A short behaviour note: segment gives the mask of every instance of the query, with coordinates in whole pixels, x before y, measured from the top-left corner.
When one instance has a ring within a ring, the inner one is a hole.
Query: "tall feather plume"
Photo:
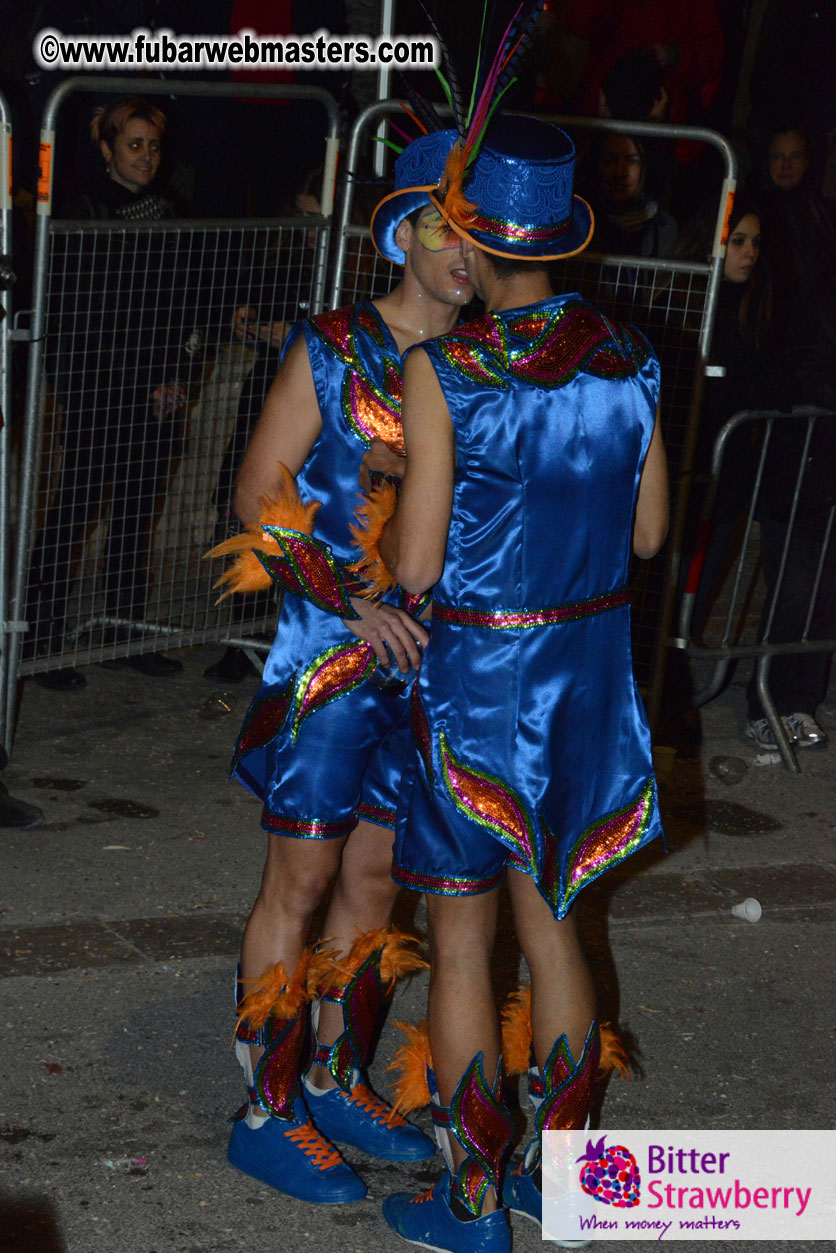
[[[471,100],[463,136],[448,157],[441,189],[444,217],[461,223],[467,221],[474,214],[474,207],[464,195],[463,187],[469,167],[478,154],[489,123],[505,94],[515,81],[524,58],[531,48],[543,0],[521,0],[499,41],[497,52],[485,71],[480,85],[475,87]],[[481,67],[482,54],[480,49],[479,62]]]
[[[432,103],[414,89],[408,81],[404,80],[405,94],[410,108],[405,110],[425,133],[433,132],[444,129],[445,124]]]
[[[466,120],[465,98],[457,68],[435,20],[427,8],[423,0],[419,0],[420,6],[441,49],[446,78],[441,73],[436,71],[455,118],[455,123],[461,139],[464,139]]]

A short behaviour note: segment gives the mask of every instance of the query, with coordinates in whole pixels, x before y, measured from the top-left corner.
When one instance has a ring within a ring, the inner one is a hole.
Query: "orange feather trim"
[[[467,226],[475,216],[477,206],[466,198],[463,190],[464,176],[470,154],[457,141],[448,155],[440,185],[439,198],[442,204],[441,210],[444,221],[451,221],[460,226]]]
[[[431,1099],[427,1078],[427,1067],[432,1067],[428,1035],[428,1025],[425,1019],[420,1025],[412,1025],[401,1022],[393,1023],[405,1034],[406,1042],[396,1051],[387,1071],[400,1072],[392,1087],[394,1106],[398,1113],[406,1113],[428,1105]]]
[[[212,587],[217,588],[228,582],[229,588],[218,598],[217,605],[230,594],[265,590],[271,586],[272,580],[255,554],[259,552],[280,555],[280,549],[275,539],[262,529],[265,525],[295,530],[307,535],[312,534],[315,515],[323,502],[315,501],[304,503],[299,495],[294,477],[284,463],[279,462],[280,478],[279,493],[275,499],[265,495],[259,500],[260,514],[257,522],[247,524],[243,532],[224,541],[205,554],[206,558],[234,555],[235,561],[216,581]]]
[[[309,976],[308,986],[315,996],[328,990],[338,990],[345,987],[365,960],[374,952],[381,949],[381,980],[388,991],[398,979],[428,968],[428,964],[414,949],[419,942],[416,937],[391,929],[386,928],[359,934],[355,939],[348,954],[340,955],[329,949],[322,950],[322,961],[315,971],[316,981]],[[310,970],[314,972],[315,955]]]
[[[363,594],[368,597],[382,595],[397,584],[385,564],[379,550],[379,544],[385,525],[395,513],[397,506],[397,492],[393,483],[384,482],[377,485],[368,496],[363,497],[355,512],[359,522],[351,527],[353,537],[362,554],[361,559],[349,568],[352,573],[357,573],[372,585]]]
[[[529,1068],[532,1033],[531,1014],[531,987],[519,988],[509,996],[501,1012],[501,1025],[502,1053],[506,1074],[511,1076],[525,1073]]]
[[[630,1081],[632,1077],[629,1068],[629,1060],[621,1038],[609,1022],[600,1026],[601,1052],[598,1073],[599,1077],[609,1074],[613,1069],[617,1070],[621,1079]]]
[[[245,1022],[255,1030],[262,1028],[271,1015],[281,1020],[292,1019],[310,998],[307,988],[307,977],[311,954],[310,949],[304,949],[292,977],[288,979],[284,963],[278,962],[255,979],[242,981],[247,990],[238,1008],[236,1028]]]

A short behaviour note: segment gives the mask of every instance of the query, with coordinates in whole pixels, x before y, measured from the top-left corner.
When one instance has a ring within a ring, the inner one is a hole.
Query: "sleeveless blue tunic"
[[[659,388],[659,362],[639,332],[614,325],[577,295],[565,295],[525,308],[489,314],[425,345],[448,404],[455,435],[454,493],[443,575],[434,590],[432,637],[412,694],[411,721],[417,748],[402,779],[393,873],[397,881],[414,889],[447,894],[478,893],[496,886],[508,865],[532,875],[556,917],[564,917],[581,888],[661,833],[647,722],[632,674],[628,577],[636,493],[653,429]]]
[[[360,817],[393,829],[401,765],[410,748],[407,687],[395,667],[393,687],[379,686],[380,674],[372,648],[349,631],[340,618],[300,596],[285,591],[276,637],[265,666],[261,685],[244,721],[234,752],[233,775],[263,801],[262,827],[270,832],[302,838],[330,838],[347,835]],[[361,457],[373,438],[380,437],[396,449],[400,443],[401,359],[392,336],[372,302],[365,302],[294,325],[285,345],[285,353],[301,334],[305,339],[322,421],[322,430],[296,480],[303,501],[321,500],[312,536],[342,571],[359,558],[350,530],[359,496],[358,477]]]

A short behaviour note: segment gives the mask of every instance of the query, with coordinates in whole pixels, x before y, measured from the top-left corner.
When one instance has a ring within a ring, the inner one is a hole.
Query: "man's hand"
[[[385,603],[372,603],[362,598],[351,598],[351,605],[360,616],[359,620],[343,620],[345,627],[359,638],[371,643],[382,666],[389,667],[391,660],[387,645],[401,672],[405,673],[420,666],[421,652],[429,642],[429,634],[424,627],[402,610]]]
[[[369,493],[371,489],[371,473],[378,473],[387,476],[403,477],[406,466],[406,458],[397,454],[381,439],[374,439],[362,458],[359,476],[360,487],[364,492]]]

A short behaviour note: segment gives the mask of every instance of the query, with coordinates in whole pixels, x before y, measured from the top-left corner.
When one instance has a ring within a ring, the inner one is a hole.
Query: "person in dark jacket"
[[[56,239],[46,369],[64,413],[61,471],[32,559],[29,617],[38,627],[29,649],[54,653],[63,638],[78,549],[90,525],[110,499],[110,518],[104,558],[105,614],[118,620],[105,640],[123,641],[131,623],[145,619],[149,592],[149,553],[157,499],[181,439],[181,418],[194,365],[196,310],[182,272],[188,261],[172,235],[128,229],[61,233]],[[175,199],[158,180],[165,117],[150,101],[136,98],[116,100],[94,115],[91,132],[104,164],[100,177],[65,208],[63,216],[128,224],[157,222],[177,217]],[[127,664],[147,675],[170,675],[182,669],[180,662],[157,653],[143,653],[105,664]],[[71,667],[36,676],[42,684],[60,691],[84,685],[84,675]]]

